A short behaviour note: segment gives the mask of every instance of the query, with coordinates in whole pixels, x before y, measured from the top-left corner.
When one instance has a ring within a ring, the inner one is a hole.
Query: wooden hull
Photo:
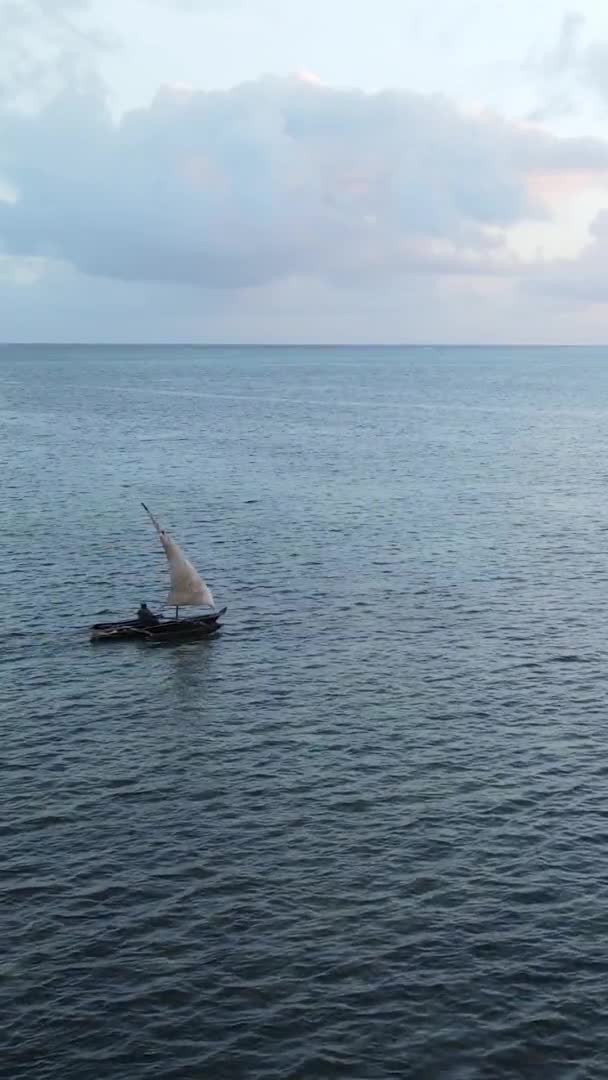
[[[141,626],[137,620],[127,620],[119,622],[94,624],[91,628],[91,642],[135,640],[161,642],[196,639],[210,637],[218,633],[222,624],[218,621],[226,611],[226,606],[218,612],[190,618],[167,620],[161,620],[157,625]]]

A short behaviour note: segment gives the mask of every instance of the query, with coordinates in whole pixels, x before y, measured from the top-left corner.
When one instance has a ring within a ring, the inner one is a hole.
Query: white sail
[[[156,529],[167,558],[169,566],[171,585],[166,604],[168,606],[206,606],[214,608],[215,604],[211,591],[190,562],[184,555],[180,548],[160,525],[144,504],[142,504],[149,515]]]

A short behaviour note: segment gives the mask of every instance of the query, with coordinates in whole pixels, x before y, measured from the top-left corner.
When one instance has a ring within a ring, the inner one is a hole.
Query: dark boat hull
[[[148,626],[141,626],[137,620],[127,620],[118,622],[94,624],[91,628],[91,642],[128,640],[161,641],[189,640],[209,637],[218,633],[222,625],[219,620],[226,610],[225,606],[221,611],[190,618],[162,620],[157,624]]]

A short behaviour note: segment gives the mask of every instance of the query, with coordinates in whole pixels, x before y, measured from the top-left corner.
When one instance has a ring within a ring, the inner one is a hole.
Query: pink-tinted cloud
[[[552,296],[566,298],[571,304],[608,305],[608,210],[604,210],[597,215],[590,228],[590,241],[576,258],[554,259],[535,269],[534,273],[529,274],[525,286],[533,291]]]
[[[211,288],[241,288],[301,275],[346,282],[385,279],[405,274],[515,274],[520,268],[499,239],[512,226],[546,216],[547,185],[590,182],[608,171],[608,144],[598,139],[559,139],[533,127],[515,125],[493,115],[467,116],[441,98],[402,92],[341,91],[296,80],[267,78],[218,93],[162,91],[148,107],[131,112],[114,125],[98,90],[61,95],[38,116],[3,115],[0,148],[0,174],[19,194],[16,204],[0,203],[0,235],[6,254],[59,258],[92,275],[132,280],[195,283]]]

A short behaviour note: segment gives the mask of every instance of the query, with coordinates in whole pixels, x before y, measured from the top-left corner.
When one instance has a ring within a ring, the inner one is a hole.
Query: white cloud
[[[31,286],[37,283],[44,275],[48,261],[43,259],[27,257],[14,257],[0,255],[0,284],[6,284],[21,287]]]
[[[175,0],[0,0],[0,321],[2,336],[182,340],[473,340],[573,338],[599,332],[599,321],[580,317],[607,302],[608,238],[605,221],[608,146],[602,139],[557,137],[546,128],[558,118],[580,134],[580,99],[591,90],[599,102],[608,100],[606,48],[593,34],[589,0],[565,17],[558,35],[556,13],[545,6],[531,12],[527,33],[541,37],[523,78],[520,55],[529,5],[519,0],[499,17],[469,0],[446,0],[440,13],[396,0],[336,0],[330,8],[316,0]],[[130,100],[145,100],[142,89],[166,83],[150,103],[114,118],[116,73],[131,66],[142,74]],[[353,74],[369,88],[386,82],[445,87],[452,97],[405,91],[338,91],[327,82]],[[480,100],[490,100],[502,77],[511,121],[470,105],[476,79]],[[201,92],[201,78],[228,85],[235,71],[253,78],[221,92]],[[512,118],[529,110],[530,77],[540,98],[533,125]],[[291,77],[254,78],[260,66],[295,72]],[[112,85],[104,87],[96,72],[99,60]],[[124,38],[125,49],[107,50],[108,43]]]
[[[0,171],[19,196],[14,204],[0,203],[0,237],[8,254],[63,259],[87,274],[133,280],[185,282],[230,290],[301,275],[346,282],[379,280],[410,272],[450,274],[510,273],[517,269],[500,237],[511,227],[547,217],[546,207],[531,183],[534,177],[576,174],[594,181],[608,171],[608,144],[592,139],[558,139],[532,127],[516,126],[491,115],[465,115],[443,99],[402,92],[367,94],[302,83],[301,79],[267,78],[220,93],[165,90],[147,108],[133,111],[114,125],[98,90],[62,95],[37,116],[5,115],[0,153]]]
[[[89,78],[94,70],[95,61],[101,52],[118,42],[116,37],[97,28],[96,22],[90,19],[90,0],[0,0],[0,104],[34,109],[66,85],[72,86],[83,77]]]

